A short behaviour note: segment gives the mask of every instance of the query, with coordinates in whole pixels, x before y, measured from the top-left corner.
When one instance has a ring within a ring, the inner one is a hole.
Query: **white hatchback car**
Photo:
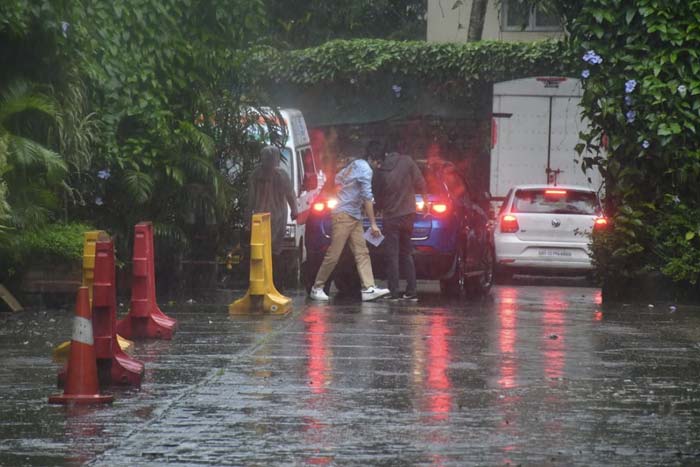
[[[511,188],[498,214],[498,223],[494,231],[494,239],[497,273],[501,279],[507,279],[514,273],[550,272],[578,274],[587,274],[592,268],[588,245],[589,236],[593,229],[605,228],[608,222],[602,213],[602,209],[596,192],[589,188],[577,186],[524,185]]]

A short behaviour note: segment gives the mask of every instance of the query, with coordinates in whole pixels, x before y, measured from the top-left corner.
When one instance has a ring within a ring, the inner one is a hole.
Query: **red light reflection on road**
[[[327,326],[326,321],[326,317],[324,309],[319,307],[310,307],[304,319],[306,326],[307,360],[307,373],[312,392],[316,394],[322,394],[326,392],[326,387],[329,377],[329,358],[326,340]]]
[[[311,396],[308,401],[309,408],[315,411],[323,411],[326,389],[331,379],[331,357],[327,343],[328,335],[327,311],[324,307],[313,306],[308,308],[307,312],[304,317],[305,329],[305,341],[307,345],[307,361],[306,372],[311,392]],[[323,454],[327,451],[328,423],[323,416],[319,417],[307,416],[304,420],[304,427],[305,437],[309,450],[313,452],[306,458],[304,463],[308,465],[328,465],[333,463],[333,457]]]
[[[595,304],[597,305],[601,305],[602,303],[602,291],[601,289],[597,289],[594,293],[593,298]]]
[[[450,332],[445,315],[436,315],[431,317],[428,345],[428,363],[427,386],[429,390],[429,403],[431,415],[431,419],[440,421],[448,419],[452,401],[451,389],[452,387],[451,382],[447,374],[448,366],[450,362],[450,352],[449,343],[447,337]]]
[[[515,358],[515,344],[517,336],[516,321],[517,321],[516,306],[518,292],[516,288],[505,287],[498,290],[498,296],[499,308],[498,313],[500,324],[498,339],[501,354],[500,377],[498,381],[499,386],[505,389],[514,388],[517,376],[517,366]]]
[[[565,315],[568,305],[562,292],[557,290],[544,290],[544,299],[543,328],[545,341],[544,348],[544,370],[546,378],[561,378],[563,375],[563,371],[565,360]]]

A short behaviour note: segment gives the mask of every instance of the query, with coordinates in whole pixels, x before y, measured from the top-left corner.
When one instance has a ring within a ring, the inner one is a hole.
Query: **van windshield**
[[[534,213],[570,214],[593,215],[600,215],[600,207],[597,196],[594,192],[557,189],[526,189],[516,191],[511,212]]]

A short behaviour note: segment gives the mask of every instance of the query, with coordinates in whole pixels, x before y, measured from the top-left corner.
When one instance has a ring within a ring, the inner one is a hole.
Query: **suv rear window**
[[[466,187],[457,169],[453,164],[447,163],[434,163],[429,165],[419,165],[425,180],[428,194],[441,195],[448,193],[454,198],[458,198],[465,195]]]
[[[597,196],[594,192],[557,189],[528,189],[516,191],[511,212],[534,213],[570,214],[593,215],[598,215],[600,212],[600,207]]]

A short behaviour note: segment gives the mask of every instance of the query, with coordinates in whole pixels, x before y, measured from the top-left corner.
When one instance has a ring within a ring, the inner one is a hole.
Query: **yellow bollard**
[[[90,309],[92,307],[96,245],[96,242],[100,234],[105,231],[90,231],[84,232],[82,275],[82,285],[88,287]],[[52,355],[53,361],[57,363],[65,363],[69,356],[71,341],[67,341],[60,344],[53,350]],[[117,340],[121,349],[129,354],[133,353],[133,342],[118,335]]]
[[[262,310],[274,314],[284,314],[290,311],[292,300],[276,290],[273,281],[271,243],[271,218],[270,213],[259,213],[253,215],[251,231],[250,276],[250,283],[249,288],[245,296],[235,301],[229,305],[229,314],[242,314],[247,313],[262,305]]]

